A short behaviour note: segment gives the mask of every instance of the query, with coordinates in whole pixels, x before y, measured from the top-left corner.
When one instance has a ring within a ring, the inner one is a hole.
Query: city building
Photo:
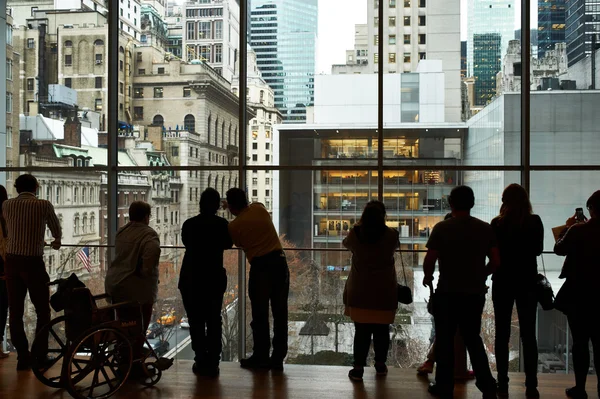
[[[183,60],[187,61],[200,60],[211,66],[229,82],[231,82],[235,71],[235,65],[239,48],[239,23],[240,13],[238,0],[196,0],[182,4],[183,26],[185,30],[182,41]]]
[[[136,48],[136,70],[134,74],[133,101],[134,118],[135,123],[145,127],[144,138],[150,142],[157,151],[165,152],[170,165],[181,166],[231,166],[237,164],[239,127],[238,120],[238,99],[232,91],[230,83],[219,73],[202,61],[187,63],[175,58],[166,58],[163,50],[151,47]],[[230,171],[181,171],[180,217],[184,220],[198,213],[198,204],[203,188],[212,187],[224,192],[229,188],[238,186],[238,175]],[[250,109],[248,118],[253,119],[255,115]]]
[[[59,115],[74,106],[84,109],[101,113],[101,129],[107,118],[106,107],[108,96],[108,28],[106,17],[95,11],[50,11],[36,13],[36,19],[26,19],[27,24],[14,31],[14,46],[21,55],[21,100],[19,106],[20,112],[27,115],[41,113],[47,116]],[[119,38],[119,104],[115,106],[120,120],[124,125],[131,125],[131,72],[133,60],[131,55],[136,42],[130,37],[120,33]],[[76,101],[59,102],[54,93],[49,90],[57,84],[72,89],[77,93]],[[75,15],[78,23],[73,23]]]
[[[556,43],[566,43],[565,37],[566,29],[566,9],[565,0],[547,0],[538,2],[538,27],[537,34],[538,58],[543,58],[548,50],[554,50]]]
[[[0,66],[0,76],[7,76],[0,83],[0,92],[5,84],[6,100],[6,113],[1,113],[0,126],[2,133],[3,142],[6,146],[5,159],[4,159],[6,167],[16,167],[19,163],[19,119],[20,89],[21,80],[19,72],[20,60],[20,54],[15,51],[13,36],[13,20],[9,9],[2,7],[2,11],[6,12],[6,19],[1,18],[0,30],[6,33],[6,44],[5,48],[0,49],[0,54],[5,53],[5,57],[0,55],[0,58],[6,58],[6,63]],[[1,174],[2,178],[0,181],[7,189],[10,198],[17,195],[14,186],[14,172],[6,172]]]
[[[483,34],[496,34],[500,39],[500,44],[498,62],[493,62],[497,67],[494,76],[500,69],[500,62],[501,58],[506,52],[509,41],[515,39],[515,0],[468,0],[467,5],[467,76],[474,76],[474,70],[477,64],[475,60],[475,38],[477,34],[480,40]]]
[[[600,18],[598,18],[598,8],[600,4],[597,0],[571,0],[566,2],[567,13],[566,22],[566,31],[565,36],[567,44],[567,52],[569,63],[569,67],[596,52],[600,44],[600,39],[599,35],[600,29]]]
[[[600,84],[600,68],[596,67],[600,65],[600,51],[597,51],[591,56],[580,59],[579,61],[573,64],[569,63],[568,69],[564,79],[574,81],[576,82],[576,89],[580,90],[597,89]]]
[[[368,65],[369,64],[368,25],[366,24],[356,24],[355,29],[354,48],[350,50],[346,50],[346,60],[345,64],[340,64],[332,65],[332,74],[351,74],[370,73]]]
[[[378,0],[369,0],[367,8],[369,74],[378,71],[378,62],[384,62],[384,73],[392,73],[415,72],[420,61],[424,59],[442,61],[446,92],[446,120],[456,122],[461,120],[460,70],[461,66],[460,29],[460,1],[456,0],[447,1],[441,0],[384,1],[384,27],[385,37],[384,53],[381,57],[378,52]]]
[[[474,34],[473,39],[473,76],[475,80],[474,87],[474,104],[480,106],[484,106],[496,96],[496,75],[501,70],[502,60],[502,39],[500,33],[483,33],[481,34]]]
[[[257,65],[256,53],[249,48],[247,66],[248,71],[247,80],[247,98],[248,106],[255,112],[255,117],[249,120],[247,143],[247,151],[249,156],[248,165],[272,165],[276,149],[274,145],[273,126],[282,124],[281,112],[275,107],[273,91],[262,77]],[[277,194],[273,192],[273,171],[254,169],[248,173],[246,183],[248,195],[251,201],[263,203],[269,212],[272,212],[273,196]],[[235,76],[232,85],[232,92],[238,96],[239,86],[239,79]]]
[[[167,25],[167,42],[166,51],[171,54],[179,58],[182,58],[183,30],[182,14],[179,12],[178,14],[170,15],[166,17]]]
[[[140,46],[153,46],[165,49],[168,45],[168,30],[167,23],[164,16],[164,7],[162,7],[162,13],[153,6],[153,5],[145,3],[141,5],[141,22],[140,26],[141,30],[140,41]]]
[[[301,123],[307,120],[307,107],[313,106],[314,100],[314,78],[316,63],[316,50],[318,31],[318,0],[252,0],[250,45],[257,54],[257,63],[264,79],[274,91],[275,105],[281,112],[284,123]]]
[[[461,78],[463,78],[467,77],[467,41],[461,41]]]
[[[530,63],[531,70],[530,79],[530,90],[537,90],[560,89],[561,87],[569,89],[575,89],[575,86],[565,86],[570,84],[570,80],[566,79],[566,74],[568,70],[567,63],[567,48],[566,43],[556,43],[551,50],[546,51],[544,58],[531,58]],[[509,43],[507,52],[503,59],[502,71],[497,74],[497,79],[496,96],[506,92],[520,92],[522,83],[521,78],[521,46],[519,40],[514,40]]]

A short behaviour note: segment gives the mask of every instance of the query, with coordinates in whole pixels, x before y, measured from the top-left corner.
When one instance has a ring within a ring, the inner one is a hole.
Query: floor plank
[[[221,368],[221,376],[217,379],[196,378],[191,371],[192,362],[180,360],[164,374],[162,379],[155,388],[146,388],[133,384],[128,384],[114,398],[139,399],[188,399],[192,398],[259,399],[325,399],[332,398],[375,399],[404,397],[414,399],[431,398],[426,391],[428,380],[416,376],[414,370],[398,369],[390,369],[389,376],[376,379],[374,369],[370,368],[365,371],[364,383],[353,383],[347,377],[348,367],[286,365],[285,373],[253,372],[241,369],[237,363],[222,363]],[[61,399],[70,397],[66,391],[52,389],[41,384],[31,372],[16,372],[16,360],[14,355],[8,359],[0,361],[0,398],[38,399],[42,398]],[[573,385],[573,375],[543,374],[539,377],[541,398],[565,398],[564,389]],[[457,384],[455,398],[480,398],[481,396],[472,380],[464,384]],[[510,399],[525,398],[523,385],[524,377],[520,374],[512,374]],[[588,393],[595,394],[596,378],[590,376],[588,383]]]

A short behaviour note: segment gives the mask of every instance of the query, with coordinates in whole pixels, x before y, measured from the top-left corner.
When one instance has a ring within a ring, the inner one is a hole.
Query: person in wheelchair
[[[140,304],[142,313],[142,332],[146,331],[151,320],[153,305],[157,297],[158,289],[160,246],[158,234],[149,225],[151,213],[151,208],[149,204],[142,201],[134,201],[129,208],[130,222],[118,230],[115,241],[115,253],[113,262],[109,265],[105,281],[105,289],[113,304],[123,302],[133,301]],[[141,357],[144,340],[140,339],[133,349],[133,359]]]

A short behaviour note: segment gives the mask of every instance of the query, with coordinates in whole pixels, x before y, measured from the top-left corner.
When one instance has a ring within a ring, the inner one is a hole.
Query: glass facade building
[[[591,54],[593,44],[596,43],[597,50],[599,41],[598,33],[600,30],[600,1],[596,0],[566,0],[567,13],[566,22],[566,36],[568,63],[570,67]]]
[[[538,2],[538,58],[543,58],[546,52],[553,49],[556,43],[565,43],[566,11],[565,0],[546,0]]]
[[[501,69],[502,62],[501,61],[501,35],[497,33],[486,33],[484,34],[475,34],[473,38],[474,47],[473,48],[473,76],[475,77],[474,104],[480,106],[486,105],[496,94],[496,75]]]
[[[468,76],[474,76],[474,38],[476,34],[495,33],[499,35],[501,39],[500,54],[501,58],[506,52],[509,41],[514,39],[515,35],[515,0],[468,0],[468,5],[467,16],[468,20],[467,29],[467,60]]]
[[[274,91],[275,104],[282,114],[284,123],[301,123],[306,121],[306,107],[312,106],[314,102],[314,81],[317,37],[318,31],[318,11],[317,0],[252,0],[250,45],[257,55],[257,63],[264,79]]]

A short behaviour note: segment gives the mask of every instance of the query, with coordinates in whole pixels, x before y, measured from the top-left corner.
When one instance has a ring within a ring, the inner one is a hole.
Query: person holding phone
[[[600,252],[597,247],[600,240],[600,190],[591,195],[586,204],[590,214],[590,220],[586,219],[581,208],[577,209],[575,215],[567,220],[566,224],[568,228],[561,235],[555,245],[554,252],[558,255],[566,257],[561,273],[560,278],[566,278],[565,287],[570,287],[565,293],[568,306],[566,313],[573,340],[572,349],[576,385],[566,390],[566,395],[571,398],[578,399],[584,399],[588,397],[586,390],[586,383],[590,361],[589,340],[593,346],[596,373],[600,378],[600,327],[595,318],[590,316],[595,314],[600,306],[600,296],[597,292],[598,281],[600,281]],[[600,396],[600,384],[597,388]]]

